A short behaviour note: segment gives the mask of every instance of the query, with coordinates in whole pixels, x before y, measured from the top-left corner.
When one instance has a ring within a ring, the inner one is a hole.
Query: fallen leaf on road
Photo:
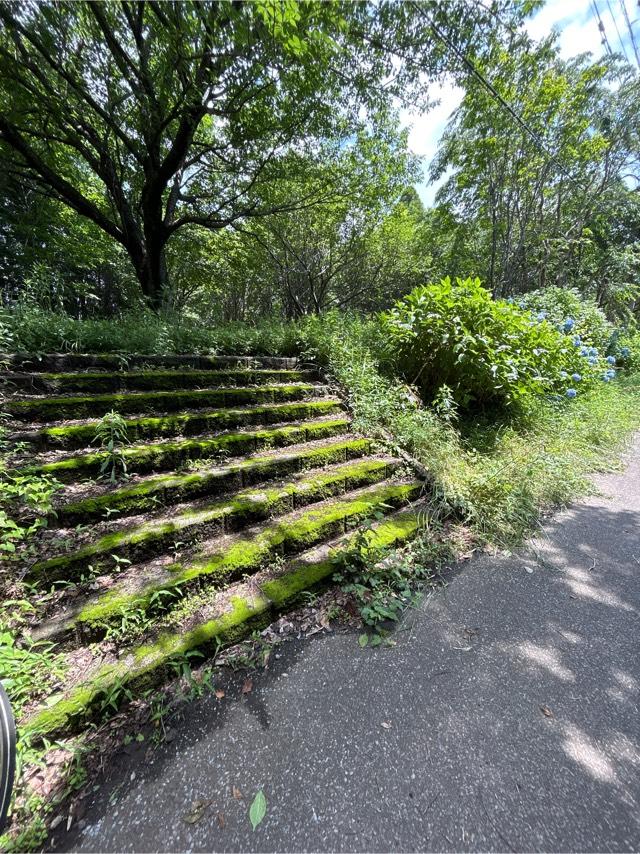
[[[242,694],[247,694],[251,692],[253,687],[253,684],[251,679],[250,678],[246,678],[243,685],[242,690]]]
[[[249,817],[254,831],[264,818],[266,812],[267,804],[265,796],[261,789],[256,795],[251,805],[249,812]]]
[[[217,815],[217,823],[220,829],[224,829],[226,822],[225,817],[223,812],[218,812]]]
[[[390,729],[392,725],[391,722],[385,721],[384,720],[381,724],[382,727],[386,729]]]
[[[225,691],[221,689],[217,689],[215,692],[215,695],[217,699],[222,699],[225,695]]]
[[[552,711],[548,706],[544,705],[542,705],[541,707],[540,705],[540,710],[545,716],[550,718],[554,717],[554,715]]]
[[[244,796],[243,795],[241,791],[235,786],[232,786],[232,794],[234,799],[238,800],[242,800]]]
[[[196,800],[194,801],[190,810],[183,816],[183,820],[187,823],[194,824],[201,820],[207,808],[213,801]]]

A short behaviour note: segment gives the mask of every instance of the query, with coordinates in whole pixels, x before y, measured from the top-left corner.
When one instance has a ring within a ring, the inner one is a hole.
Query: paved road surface
[[[191,706],[177,739],[163,749],[153,765],[138,764],[115,805],[108,807],[109,788],[99,791],[82,834],[59,841],[81,851],[517,851],[627,851],[640,850],[640,444],[636,442],[625,473],[598,478],[603,495],[578,504],[545,525],[544,536],[519,556],[471,560],[404,622],[395,650],[360,650],[355,635],[328,635],[281,646],[282,656],[268,673],[256,678],[253,692],[245,698],[205,699]],[[231,797],[234,785],[249,799],[261,788],[269,801],[266,819],[253,833],[244,803]],[[197,799],[213,800],[200,822],[189,824],[183,818]],[[223,829],[215,817],[224,813]]]

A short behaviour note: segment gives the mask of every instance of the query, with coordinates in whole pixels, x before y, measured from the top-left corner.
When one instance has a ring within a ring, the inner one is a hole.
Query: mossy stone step
[[[186,509],[169,519],[165,518],[151,521],[136,527],[110,533],[75,551],[34,564],[26,575],[27,581],[34,583],[48,583],[60,579],[71,581],[78,579],[92,567],[94,572],[114,568],[114,555],[135,562],[161,553],[172,545],[177,539],[190,541],[194,536],[209,536],[236,531],[244,525],[257,522],[284,513],[291,512],[304,506],[389,478],[399,463],[392,459],[366,459],[362,461],[345,463],[270,488],[258,490],[250,489],[239,492],[224,500],[212,503],[198,509]]]
[[[49,526],[70,526],[104,517],[109,512],[128,514],[148,511],[164,505],[242,489],[261,482],[322,466],[330,465],[365,456],[372,451],[372,440],[358,437],[341,437],[318,446],[302,445],[294,449],[269,455],[255,457],[207,470],[181,474],[167,474],[149,478],[139,483],[121,487],[115,490],[58,506],[49,520]]]
[[[293,384],[246,387],[232,387],[178,391],[132,392],[128,393],[19,399],[11,398],[4,403],[3,408],[8,414],[22,421],[49,422],[67,419],[97,418],[112,410],[125,414],[172,412],[188,409],[197,409],[273,403],[307,399],[323,393],[327,388],[319,384],[299,383]]]
[[[189,461],[205,459],[219,455],[238,456],[252,453],[264,448],[285,446],[307,441],[334,436],[346,431],[349,426],[349,419],[344,418],[310,420],[297,424],[258,430],[221,434],[207,439],[188,439],[177,441],[124,447],[121,453],[129,472],[143,473],[180,467]],[[96,452],[71,457],[56,461],[24,468],[23,472],[32,474],[49,475],[63,482],[68,482],[97,477],[106,458],[105,452]]]
[[[340,413],[343,409],[341,402],[333,397],[320,400],[252,406],[239,408],[204,410],[196,412],[163,416],[126,419],[127,438],[131,441],[182,435],[186,436],[257,424],[273,424],[320,417]],[[29,432],[11,434],[10,439],[17,442],[27,442],[38,448],[78,449],[88,446],[95,439],[97,422],[91,421],[83,424],[49,427]]]
[[[286,515],[269,525],[246,530],[220,551],[210,554],[205,552],[187,564],[176,562],[167,566],[133,567],[125,571],[118,581],[106,592],[93,594],[75,602],[69,612],[60,614],[48,624],[43,623],[38,636],[60,637],[72,632],[94,636],[103,635],[110,626],[134,614],[141,616],[152,610],[167,610],[174,599],[171,595],[183,596],[196,585],[214,584],[218,586],[233,581],[243,574],[252,573],[276,557],[295,554],[323,541],[342,534],[363,519],[398,508],[419,497],[423,486],[420,481],[398,483],[384,482],[317,505],[311,509]]]
[[[243,368],[220,370],[161,370],[84,373],[6,373],[2,379],[11,387],[27,393],[72,393],[76,392],[99,393],[126,391],[181,390],[193,388],[213,388],[221,386],[248,386],[262,384],[308,382],[317,378],[317,372],[308,371]]]
[[[297,368],[298,360],[294,357],[180,354],[157,355],[143,354],[99,354],[59,353],[37,354],[19,353],[17,354],[0,354],[0,363],[17,372],[66,372],[91,369],[109,371],[119,371],[140,368],[186,368],[205,369],[226,368],[230,367],[292,369]]]
[[[297,601],[301,593],[326,582],[336,570],[332,554],[353,548],[356,534],[350,533],[331,544],[308,552],[293,560],[278,577],[261,580],[251,591],[239,586],[235,595],[230,590],[217,613],[186,631],[179,627],[154,639],[125,650],[115,662],[96,666],[92,674],[80,683],[73,685],[57,700],[35,714],[20,727],[24,735],[35,740],[72,733],[95,714],[104,698],[114,695],[119,686],[134,691],[160,684],[170,671],[170,664],[192,650],[198,650],[205,655],[215,655],[221,646],[239,641],[255,627],[268,624],[277,614]],[[419,509],[400,511],[375,524],[364,534],[367,549],[383,551],[411,540],[420,530],[422,523]]]

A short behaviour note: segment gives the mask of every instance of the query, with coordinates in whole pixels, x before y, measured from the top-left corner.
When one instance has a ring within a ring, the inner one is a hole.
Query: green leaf
[[[364,648],[368,643],[369,638],[367,634],[361,634],[358,639],[358,644],[359,642],[360,647]]]
[[[267,803],[265,796],[261,789],[256,795],[249,809],[249,817],[254,831],[262,821],[266,815]]]

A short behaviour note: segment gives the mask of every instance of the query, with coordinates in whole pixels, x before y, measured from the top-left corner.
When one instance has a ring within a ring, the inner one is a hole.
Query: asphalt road
[[[360,650],[355,634],[331,634],[283,645],[272,669],[255,679],[252,693],[220,700],[209,697],[191,704],[175,741],[164,747],[152,765],[133,762],[122,770],[116,803],[109,805],[109,785],[98,791],[82,833],[58,842],[79,851],[638,851],[640,842],[640,444],[635,443],[626,472],[597,479],[603,494],[578,504],[545,524],[543,535],[516,556],[480,557],[467,563],[405,620],[392,650]],[[255,832],[248,821],[248,805],[260,789],[267,798],[267,815]],[[185,820],[198,799],[209,803],[195,824]],[[245,799],[233,798],[233,786]]]

